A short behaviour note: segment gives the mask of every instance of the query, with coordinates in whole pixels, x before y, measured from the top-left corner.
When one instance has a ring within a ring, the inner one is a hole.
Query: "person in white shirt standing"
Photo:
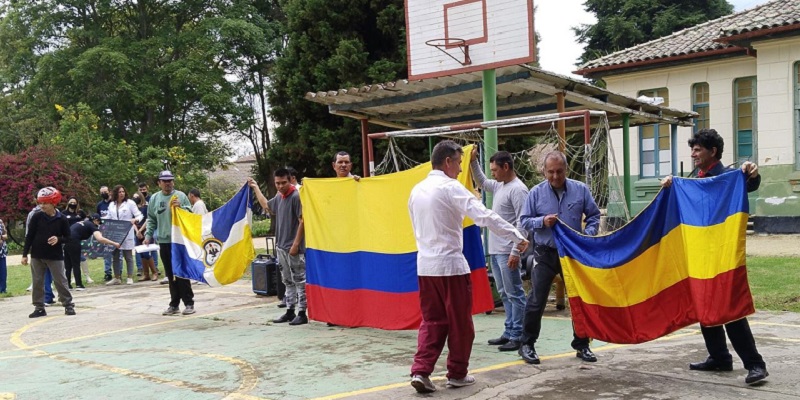
[[[198,188],[194,188],[189,191],[188,196],[189,201],[192,205],[191,211],[192,213],[202,215],[208,213],[208,210],[204,202],[201,198],[201,194]]]
[[[429,379],[446,341],[449,349],[447,364],[447,387],[460,387],[474,384],[475,378],[467,373],[475,333],[471,314],[472,302],[470,268],[462,252],[463,245],[462,224],[465,216],[469,216],[477,225],[488,227],[494,234],[513,243],[521,252],[527,248],[528,242],[521,233],[497,214],[485,208],[479,199],[455,179],[461,171],[463,151],[459,145],[449,139],[435,145],[431,155],[432,170],[427,177],[413,188],[408,205],[417,246],[417,268],[422,321],[418,335],[418,347],[411,370],[411,385],[420,393],[431,393],[437,388]]]

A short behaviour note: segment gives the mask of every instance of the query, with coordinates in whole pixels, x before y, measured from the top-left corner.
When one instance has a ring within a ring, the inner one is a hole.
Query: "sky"
[[[540,52],[539,57],[541,67],[548,71],[579,78],[571,72],[577,69],[574,65],[582,53],[583,45],[578,43],[576,37],[570,28],[585,23],[594,23],[595,19],[593,15],[585,11],[583,4],[584,0],[534,0],[537,10],[534,23],[536,29],[541,37],[539,48]],[[734,7],[736,12],[751,8],[769,1],[770,0],[728,0]]]

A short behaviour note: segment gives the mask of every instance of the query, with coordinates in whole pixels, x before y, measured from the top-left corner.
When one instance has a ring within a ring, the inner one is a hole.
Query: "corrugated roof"
[[[737,36],[748,32],[763,31],[764,35],[777,28],[786,27],[795,27],[800,31],[800,0],[776,0],[748,10],[726,16],[685,29],[664,37],[631,47],[585,63],[579,67],[579,74],[590,74],[598,70],[618,69],[645,63],[654,64],[661,60],[665,62],[676,57],[687,58],[709,56],[740,51],[745,52],[746,48],[730,44],[727,39],[733,39]]]
[[[401,129],[420,128],[476,122],[483,120],[482,97],[482,73],[465,73],[451,76],[412,81],[404,80],[329,91],[310,92],[305,95],[307,100],[326,105],[332,114],[367,120],[374,124]],[[557,95],[563,92],[566,104],[565,111],[586,110],[599,110],[608,112],[611,127],[619,127],[622,123],[622,114],[629,114],[631,126],[656,122],[689,125],[695,113],[651,104],[592,85],[586,82],[524,65],[500,68],[496,71],[498,119],[555,113],[557,106]],[[581,130],[583,125],[571,127],[568,123],[567,129]]]

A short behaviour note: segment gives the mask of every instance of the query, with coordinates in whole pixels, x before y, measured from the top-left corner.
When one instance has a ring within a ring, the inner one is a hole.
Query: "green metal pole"
[[[496,71],[493,69],[483,70],[483,121],[492,121],[497,120],[497,105],[496,82]],[[491,176],[489,157],[498,151],[497,128],[493,128],[484,130],[484,149],[485,153],[484,166],[484,171],[487,176]],[[485,193],[485,199],[487,208],[491,208],[492,204],[492,197],[491,193]]]
[[[630,114],[622,114],[623,130],[623,150],[624,192],[627,208],[630,212],[631,208],[632,192],[631,183],[630,162],[631,164],[630,149]]]

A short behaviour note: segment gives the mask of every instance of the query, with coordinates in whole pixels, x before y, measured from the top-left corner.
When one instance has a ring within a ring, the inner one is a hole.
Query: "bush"
[[[271,223],[271,219],[266,219],[259,221],[257,221],[254,219],[252,228],[251,229],[253,237],[262,237],[267,236],[270,228]]]

